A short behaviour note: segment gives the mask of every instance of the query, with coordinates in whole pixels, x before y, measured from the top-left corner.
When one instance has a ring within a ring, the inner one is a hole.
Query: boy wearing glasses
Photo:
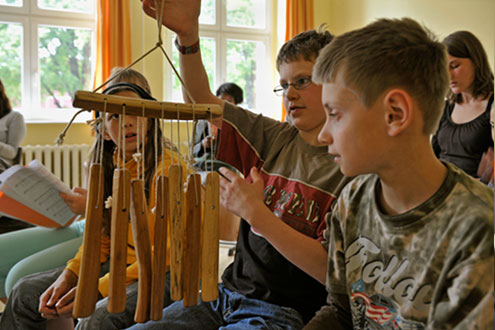
[[[300,329],[325,302],[326,292],[323,284],[305,273],[298,267],[310,267],[317,262],[321,265],[322,278],[325,274],[326,252],[319,241],[325,228],[324,217],[347,180],[328,156],[326,148],[318,142],[317,136],[325,121],[325,116],[321,101],[321,87],[311,82],[313,65],[320,49],[331,41],[332,34],[322,31],[308,31],[298,35],[284,45],[278,54],[277,65],[280,75],[280,85],[274,91],[282,95],[284,104],[294,125],[273,120],[224,102],[211,93],[198,46],[198,21],[200,1],[166,1],[162,23],[176,32],[180,50],[181,74],[196,102],[220,104],[224,110],[223,120],[214,122],[222,131],[216,159],[229,163],[241,171],[249,182],[257,178],[255,197],[248,198],[238,192],[221,192],[221,204],[242,217],[234,261],[224,272],[219,287],[219,298],[213,302],[202,302],[193,308],[184,308],[183,302],[177,302],[164,310],[162,320],[135,326],[131,329],[217,329],[221,327],[259,329],[275,328]],[[144,11],[155,18],[154,1],[143,1]],[[239,179],[232,172],[222,169],[222,173],[234,181]],[[289,261],[298,257],[307,264],[295,265]],[[264,226],[250,226],[251,221],[256,221]]]

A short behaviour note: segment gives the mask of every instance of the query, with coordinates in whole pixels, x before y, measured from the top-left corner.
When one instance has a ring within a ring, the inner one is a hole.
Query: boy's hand
[[[60,197],[62,198],[69,207],[73,213],[78,214],[84,215],[85,214],[87,195],[87,190],[79,187],[73,187],[73,193],[68,194],[59,192]]]
[[[197,41],[199,26],[199,18],[201,7],[201,0],[143,0],[143,11],[149,16],[156,19],[157,12],[160,13],[161,7],[163,2],[162,24],[176,33],[185,46]],[[182,37],[186,37],[190,36],[196,39],[188,42],[188,40],[182,40]]]
[[[223,167],[219,170],[224,177],[220,176],[220,201],[223,207],[249,222],[252,226],[256,227],[256,225],[252,223],[255,218],[251,215],[261,207],[265,206],[263,198],[264,183],[256,168],[253,167],[249,173],[254,183],[250,183],[226,168]]]
[[[39,307],[39,311],[42,317],[48,319],[54,319],[60,317],[57,304],[61,302],[60,310],[63,312],[67,311],[61,308],[67,305],[68,300],[70,296],[68,296],[65,300],[61,301],[61,298],[65,298],[68,294],[71,289],[75,288],[77,284],[77,277],[72,271],[65,269],[53,284],[40,296]]]

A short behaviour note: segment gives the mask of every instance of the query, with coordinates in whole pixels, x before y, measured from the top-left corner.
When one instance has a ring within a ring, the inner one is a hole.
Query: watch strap
[[[199,51],[200,42],[199,40],[193,44],[189,46],[184,46],[180,45],[177,39],[176,37],[174,43],[177,49],[181,54],[185,55],[189,54],[193,54]]]

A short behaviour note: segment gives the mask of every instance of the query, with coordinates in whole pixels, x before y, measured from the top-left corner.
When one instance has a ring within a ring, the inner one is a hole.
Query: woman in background
[[[26,129],[22,114],[12,109],[9,98],[7,97],[4,86],[0,79],[0,173],[6,168],[14,164],[18,151],[19,146],[25,135]]]
[[[490,122],[490,110],[493,100],[494,77],[489,64],[486,53],[478,39],[471,33],[467,31],[457,31],[447,36],[443,42],[447,46],[450,81],[450,91],[443,115],[437,132],[434,136],[432,142],[434,151],[439,159],[452,163],[474,177],[478,177],[477,172],[482,156],[493,144]]]
[[[12,109],[10,101],[6,94],[4,85],[0,79],[0,173],[2,172],[19,161],[20,151],[19,147],[21,142],[25,136],[26,128],[22,114]],[[0,216],[0,233],[4,233],[30,227],[31,225],[21,221],[2,216]]]

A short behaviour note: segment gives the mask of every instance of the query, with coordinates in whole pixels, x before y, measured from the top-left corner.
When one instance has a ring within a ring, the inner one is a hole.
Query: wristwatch
[[[193,44],[189,46],[183,46],[179,44],[177,39],[176,37],[174,43],[179,52],[184,55],[191,54],[198,52],[200,44],[200,42],[199,40]]]

